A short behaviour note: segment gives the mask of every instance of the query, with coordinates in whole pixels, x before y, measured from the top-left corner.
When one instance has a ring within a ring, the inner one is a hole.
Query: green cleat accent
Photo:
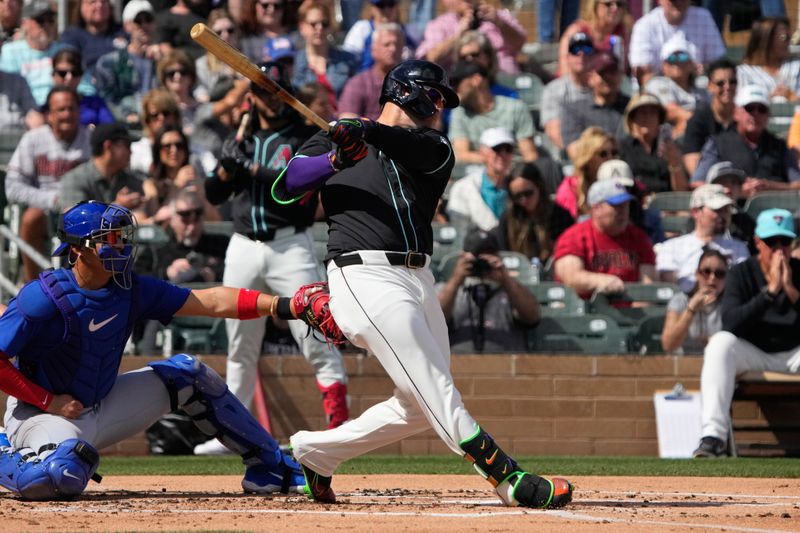
[[[306,481],[304,491],[308,498],[314,501],[322,503],[336,503],[336,497],[334,492],[331,487],[332,477],[328,477],[322,476],[301,463],[302,470]]]

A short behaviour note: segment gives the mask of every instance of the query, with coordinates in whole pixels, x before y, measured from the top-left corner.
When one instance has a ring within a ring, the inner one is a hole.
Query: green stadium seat
[[[631,352],[641,354],[639,355],[665,353],[661,341],[661,334],[665,320],[665,315],[649,317],[640,322],[637,329],[630,337],[629,348]]]
[[[222,220],[224,221],[220,221],[204,222],[203,226],[205,234],[214,235],[219,235],[228,237],[232,237],[234,233],[234,226],[233,221]]]
[[[163,228],[157,225],[141,225],[137,227],[136,236],[136,241],[141,245],[157,246],[156,247],[165,245],[169,243],[169,237]]]
[[[590,354],[618,354],[627,352],[627,341],[626,336],[613,319],[603,315],[592,314],[580,316],[543,317],[539,324],[531,330],[528,337],[530,350],[538,352],[560,352]]]
[[[666,313],[666,308],[670,300],[680,289],[675,284],[659,282],[651,284],[626,283],[624,292],[616,294],[596,294],[592,296],[588,307],[591,312],[603,314],[612,317],[624,329],[637,329],[643,320],[652,317],[663,317]],[[614,307],[619,303],[632,304],[645,304],[639,307]]]
[[[535,296],[539,304],[543,316],[581,316],[585,314],[585,303],[572,288],[557,282],[541,282],[534,284],[527,284],[525,285]]]
[[[667,212],[690,211],[690,205],[691,193],[686,191],[672,191],[656,193],[649,202],[649,207],[663,213]]]
[[[800,207],[800,194],[796,191],[768,191],[759,193],[748,199],[743,211],[756,220],[760,212],[769,208],[780,208],[788,210],[793,216]]]
[[[669,238],[671,234],[682,235],[691,232],[694,227],[694,221],[690,216],[668,215],[662,215],[661,220],[662,228]]]
[[[536,110],[540,109],[542,96],[544,85],[538,77],[529,73],[511,74],[503,73],[499,73],[496,77],[497,83],[515,90],[519,95],[521,100],[526,103],[531,110]]]

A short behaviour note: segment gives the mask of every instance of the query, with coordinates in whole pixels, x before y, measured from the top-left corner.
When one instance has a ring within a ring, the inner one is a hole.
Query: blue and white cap
[[[613,179],[606,179],[608,180],[597,181],[591,185],[588,191],[587,198],[588,204],[593,207],[598,204],[605,202],[615,206],[636,199],[633,195],[628,192],[624,183]]]

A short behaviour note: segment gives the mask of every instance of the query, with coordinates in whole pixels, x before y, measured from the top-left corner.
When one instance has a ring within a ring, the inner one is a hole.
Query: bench
[[[731,429],[729,439],[731,454],[735,456],[773,456],[800,457],[800,379],[800,375],[774,372],[750,371],[740,376],[737,380],[733,398],[731,413]],[[749,406],[740,402],[750,402]]]

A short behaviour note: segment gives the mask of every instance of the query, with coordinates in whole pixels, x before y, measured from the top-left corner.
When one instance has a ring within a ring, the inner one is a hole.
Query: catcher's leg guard
[[[505,504],[511,506],[522,506],[536,508],[552,508],[564,506],[572,499],[572,485],[567,481],[557,477],[551,480],[528,473],[520,469],[515,460],[500,449],[489,434],[478,428],[475,434],[461,442],[460,446],[465,453],[465,459],[471,462],[480,475],[489,481]]]
[[[61,500],[75,498],[82,493],[90,479],[100,479],[95,473],[99,464],[99,454],[89,443],[78,439],[68,439],[57,446],[53,452],[41,460],[32,450],[17,452],[5,451],[0,453],[0,484],[18,494],[25,500]]]
[[[226,384],[218,374],[191,355],[180,354],[166,360],[148,364],[164,382],[170,395],[173,410],[180,407],[188,414],[203,433],[218,438],[224,445],[242,456],[244,464],[248,467],[242,484],[244,491],[257,493],[292,492],[302,493],[305,483],[302,471],[294,459],[280,452],[278,444],[229,390]],[[187,391],[192,391],[187,399]]]
[[[349,411],[347,391],[347,385],[343,383],[337,382],[327,387],[317,382],[317,386],[322,395],[323,407],[328,423],[327,429],[332,429],[339,426],[349,419]]]

